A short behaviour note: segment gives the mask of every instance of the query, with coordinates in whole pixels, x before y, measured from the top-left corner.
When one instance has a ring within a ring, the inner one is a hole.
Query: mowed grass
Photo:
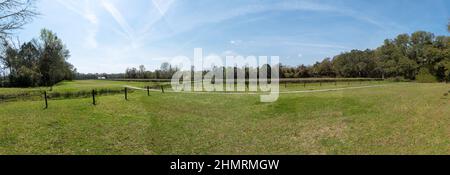
[[[185,94],[152,92],[149,98],[145,92],[138,91],[129,95],[129,101],[123,100],[123,95],[104,96],[97,98],[98,106],[91,106],[91,99],[55,100],[49,102],[49,109],[43,110],[43,102],[39,101],[0,103],[0,154],[450,154],[450,98],[442,95],[450,90],[450,84],[431,84],[399,83],[378,87],[328,92],[289,94],[281,94],[279,100],[273,103],[260,103],[258,95]]]
[[[150,82],[133,82],[121,81],[99,80],[76,80],[72,81],[64,81],[59,83],[52,87],[52,92],[57,92],[61,93],[68,92],[89,91],[95,89],[108,89],[112,90],[123,89],[125,85],[140,87],[153,86],[158,85],[158,83]],[[40,93],[43,91],[50,91],[50,87],[37,87],[35,88],[0,88],[0,95],[14,94],[33,93]]]
[[[303,84],[305,83],[280,83],[280,90],[281,92],[288,91],[302,91],[315,90],[332,89],[336,89],[353,87],[370,86],[374,86],[391,84],[393,82],[381,81],[357,81],[353,82],[328,82],[318,83],[316,82]]]
[[[123,89],[125,85],[129,86],[133,86],[142,88],[148,86],[153,86],[158,85],[158,83],[150,82],[143,82],[121,81],[99,80],[79,80],[75,81],[65,81],[58,84],[53,87],[53,90],[59,92],[73,92],[86,90],[99,89]]]

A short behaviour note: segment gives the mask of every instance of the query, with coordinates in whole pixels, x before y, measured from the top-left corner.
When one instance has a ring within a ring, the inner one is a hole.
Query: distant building
[[[98,77],[98,80],[106,80],[106,77]]]

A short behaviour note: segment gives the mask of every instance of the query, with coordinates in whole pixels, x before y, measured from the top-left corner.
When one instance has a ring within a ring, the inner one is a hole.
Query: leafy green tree
[[[303,65],[298,66],[295,71],[294,78],[306,78],[311,76],[310,74],[311,70],[306,66],[302,64]]]
[[[423,31],[417,31],[419,32],[414,32],[411,37],[411,48],[409,52],[409,58],[415,61],[422,66],[422,65],[427,63],[429,61],[425,55],[425,50],[427,45],[431,45],[433,44],[434,36],[432,33]]]
[[[334,74],[333,66],[332,62],[330,58],[326,58],[321,62],[317,62],[313,67],[313,72],[315,76],[322,77],[335,77],[335,72]]]
[[[4,58],[1,59],[3,63],[9,70],[9,82],[14,86],[20,86],[24,87],[29,86],[34,86],[38,85],[40,77],[36,69],[37,58],[38,56],[38,52],[31,42],[25,44],[20,47],[22,48],[17,49],[9,45],[5,47],[7,47]]]
[[[56,35],[56,34],[47,29],[43,29],[39,40],[33,40],[23,44],[18,48],[12,47],[10,43],[3,46],[6,48],[1,58],[2,63],[9,71],[9,76],[8,74],[9,81],[12,86],[35,86],[40,85],[47,86],[51,86],[63,80],[69,80],[73,79],[75,71],[74,66],[67,62],[70,55],[64,44],[62,42]]]
[[[398,63],[398,70],[399,74],[403,76],[404,78],[409,79],[414,79],[415,77],[416,71],[419,66],[418,65],[415,61],[412,60],[405,56],[401,55],[398,60],[397,65]]]
[[[437,72],[437,74],[438,78],[442,81],[450,81],[450,59],[446,59],[436,64],[434,68]]]
[[[69,50],[67,50],[61,39],[58,38],[55,33],[47,29],[43,29],[41,32],[40,41],[39,45],[41,50],[41,56],[39,62],[39,70],[42,75],[42,85],[51,86],[67,78],[68,74],[73,71],[73,67],[66,61],[70,56]]]
[[[146,69],[144,65],[140,65],[139,67],[138,74],[138,78],[140,78],[142,79],[146,78],[146,73],[145,75]]]
[[[345,77],[365,77],[374,76],[376,65],[376,60],[372,57],[374,57],[374,52],[370,50],[361,51],[359,50],[353,50],[347,53],[343,53],[335,57],[332,62],[334,71],[338,76]]]
[[[402,54],[406,56],[408,54],[410,47],[410,36],[407,34],[399,34],[394,41],[394,43],[399,50],[400,50]]]
[[[40,57],[39,51],[33,43],[34,42],[29,42],[22,45],[18,54],[18,56],[21,60],[20,67],[18,70],[17,81],[18,85],[25,86],[35,86],[39,85],[40,81],[41,75],[39,72],[38,67],[39,55]]]
[[[126,78],[130,78],[133,79],[138,78],[138,70],[135,68],[127,68],[126,71]]]

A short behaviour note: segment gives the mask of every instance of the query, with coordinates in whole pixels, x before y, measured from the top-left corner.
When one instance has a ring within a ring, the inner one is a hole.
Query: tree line
[[[4,76],[8,81],[8,86],[19,87],[47,86],[51,86],[63,80],[73,80],[76,69],[66,60],[70,57],[70,53],[60,38],[58,38],[56,34],[47,29],[42,29],[41,32],[40,37],[24,43],[18,46],[16,46],[10,42],[4,42],[2,54],[0,56],[0,60],[3,66]]]
[[[280,65],[280,78],[384,78],[391,78],[399,80],[416,80],[423,82],[450,81],[450,36],[436,36],[432,33],[423,31],[418,31],[411,34],[401,34],[393,39],[386,39],[382,45],[376,49],[356,50],[352,50],[348,52],[344,52],[331,58],[326,58],[312,65],[286,66]],[[147,78],[156,79],[169,79],[178,70],[167,63],[164,63],[159,70],[153,72],[145,70],[144,65],[137,68],[127,68],[124,75],[125,78],[130,78],[143,79]],[[248,77],[248,68],[246,71],[246,77]]]
[[[158,69],[154,71],[147,71],[144,65],[141,65],[137,68],[131,67],[133,68],[127,68],[125,72],[124,77],[130,79],[171,79],[174,73],[176,73],[179,69],[166,62],[162,63],[160,69]]]
[[[351,78],[356,77],[379,78],[400,78],[409,80],[430,81],[450,81],[450,37],[446,36],[436,36],[432,33],[423,31],[419,31],[411,34],[400,34],[394,39],[386,39],[382,45],[376,49],[354,50],[342,53],[332,58],[326,58],[322,61],[309,66],[303,65],[295,67],[287,66],[283,66],[280,71],[280,77],[285,78],[329,77],[340,77]]]
[[[326,58],[312,65],[303,65],[296,66],[280,65],[280,78],[379,78],[392,78],[398,80],[417,80],[423,82],[450,81],[450,36],[436,36],[432,33],[423,31],[418,31],[411,34],[401,34],[393,39],[386,39],[382,45],[375,49],[357,50],[353,50],[339,54],[331,58]],[[136,79],[143,79],[147,78],[156,79],[170,79],[173,74],[178,70],[169,64],[164,62],[160,70],[153,71],[146,71],[144,65],[137,68],[127,68],[124,75],[125,78]],[[248,77],[248,69],[246,69],[246,77]],[[450,33],[450,25],[448,27]],[[239,70],[240,68],[234,68]]]
[[[80,80],[97,79],[101,78],[110,79],[167,79],[171,79],[174,73],[178,71],[179,69],[166,62],[162,63],[160,68],[153,71],[147,70],[144,65],[140,65],[139,67],[135,68],[136,67],[126,68],[125,73],[75,73],[75,79]]]
[[[121,79],[125,78],[125,74],[123,73],[88,73],[82,73],[76,72],[75,75],[74,79],[77,80],[90,80],[102,78],[109,79]]]

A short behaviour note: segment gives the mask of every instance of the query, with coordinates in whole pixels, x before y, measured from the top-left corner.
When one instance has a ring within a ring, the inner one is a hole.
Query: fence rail
[[[283,82],[298,83],[305,83],[303,82],[312,83],[316,83],[325,82],[323,83],[330,82],[347,82],[366,81],[384,81],[384,79],[380,78],[287,78],[283,79],[280,79],[280,82],[285,83]]]
[[[15,94],[0,94],[0,103],[4,102],[25,101],[39,101],[43,99],[46,92],[47,98],[47,99],[56,100],[65,99],[69,99],[90,98],[92,95],[92,90],[82,90],[84,91],[64,92],[59,92],[43,91],[27,92]],[[95,95],[98,96],[103,96],[120,94],[124,93],[124,89],[92,89],[95,90]],[[128,93],[131,93],[135,91],[131,89],[128,89]]]
[[[132,93],[137,89],[129,88],[125,88],[121,89],[92,89],[95,91],[89,90],[66,92],[38,91],[25,92],[14,94],[0,94],[0,103],[6,102],[23,101],[41,101],[44,97],[44,93],[47,93],[47,99],[51,100],[68,99],[90,98],[92,97],[95,101],[95,96],[103,96],[121,94],[125,94],[125,98],[128,99],[128,93]],[[313,78],[315,79],[310,78],[306,79],[279,79],[280,86],[284,86],[286,87],[290,84],[302,84],[306,87],[310,84],[319,83],[321,87],[323,83],[334,83],[337,87],[338,83],[346,82],[347,83],[353,82],[374,81],[383,81],[383,79],[369,78]],[[172,85],[164,83],[159,83],[152,86],[146,86],[140,88],[147,90],[147,94],[149,95],[150,90],[155,91],[160,91],[164,93],[166,89],[170,89]],[[258,80],[246,80],[246,84],[247,83]],[[122,81],[127,81],[129,80],[122,79]],[[154,81],[152,80],[144,80],[147,81]],[[142,81],[141,79],[136,81]]]
[[[293,83],[296,82],[301,82],[299,83],[308,82],[332,82],[339,81],[337,82],[348,81],[382,81],[385,79],[381,78],[280,78],[279,81],[280,83],[289,82]],[[107,80],[118,81],[138,82],[154,82],[167,83],[173,81],[170,79],[109,79]],[[252,82],[256,82],[259,80],[255,79],[250,79],[246,78],[246,80],[239,80],[241,81]]]
[[[106,80],[117,81],[121,81],[136,82],[160,82],[158,83],[167,82],[171,82],[171,79],[108,79]]]

